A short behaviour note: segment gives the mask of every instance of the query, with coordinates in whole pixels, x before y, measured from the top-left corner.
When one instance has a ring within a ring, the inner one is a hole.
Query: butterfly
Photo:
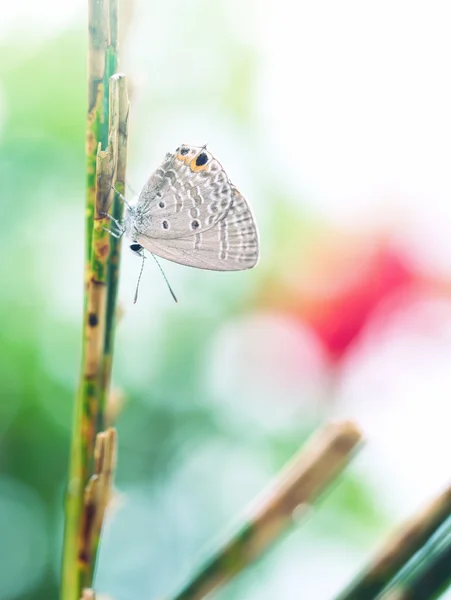
[[[162,163],[151,176],[134,203],[127,205],[123,222],[114,221],[118,229],[117,233],[109,231],[118,238],[125,233],[132,241],[129,248],[142,257],[144,248],[152,254],[186,266],[217,271],[237,271],[254,267],[259,259],[259,238],[257,228],[249,206],[243,196],[231,182],[218,160],[205,147],[181,145],[172,153],[168,153]]]
[[[259,257],[259,239],[256,225],[247,201],[230,181],[219,161],[204,147],[182,145],[173,153],[168,153],[163,162],[150,177],[135,202],[127,206],[123,223],[116,223],[121,233],[125,233],[132,240],[131,249],[138,254],[144,248],[158,256],[180,264],[203,269],[226,271],[249,269],[257,264]]]

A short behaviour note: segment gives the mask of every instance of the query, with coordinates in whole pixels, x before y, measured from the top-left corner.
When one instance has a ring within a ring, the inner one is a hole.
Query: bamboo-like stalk
[[[432,548],[425,549],[424,555],[407,566],[406,572],[385,592],[378,596],[381,600],[437,600],[451,584],[451,518],[444,534],[432,544],[428,544]]]
[[[96,192],[96,169],[98,144],[105,148],[108,142],[108,130],[109,78],[116,72],[118,60],[117,33],[118,28],[117,19],[117,6],[118,0],[88,0],[89,19],[88,24],[89,37],[88,62],[88,107],[86,144],[87,174],[85,238],[86,242],[85,253],[85,284],[88,285],[90,277],[91,254]]]
[[[104,340],[104,348],[102,364],[102,395],[100,399],[100,412],[104,413],[110,390],[111,374],[114,345],[114,340],[119,273],[121,249],[121,238],[110,236],[110,246],[107,277],[107,297],[106,320]],[[115,103],[121,112],[117,116],[118,121],[117,136],[117,160],[115,182],[114,188],[118,192],[114,196],[113,203],[110,210],[110,214],[119,221],[123,218],[124,205],[119,196],[125,194],[126,165],[127,161],[128,125],[129,105],[125,76],[118,79]]]
[[[378,596],[396,574],[422,547],[431,537],[451,514],[451,485],[425,507],[397,530],[383,546],[371,562],[348,587],[335,600],[372,600]]]
[[[287,466],[276,479],[270,489],[247,510],[248,516],[239,530],[226,540],[183,588],[170,598],[172,600],[200,600],[232,578],[247,565],[261,555],[292,522],[294,511],[299,507],[311,503],[336,477],[346,465],[361,439],[361,433],[353,422],[330,424],[318,431],[301,451]]]
[[[98,149],[96,169],[96,198],[91,259],[91,278],[88,285],[85,321],[84,355],[82,381],[78,397],[78,419],[74,427],[73,450],[70,475],[71,479],[67,503],[65,542],[63,565],[63,600],[73,600],[82,587],[88,587],[91,583],[93,564],[88,564],[79,556],[82,543],[81,525],[84,487],[90,474],[94,457],[94,438],[103,424],[103,413],[110,382],[112,358],[112,345],[120,247],[104,228],[110,225],[109,220],[102,216],[107,210],[112,192],[111,185],[115,185],[118,171],[125,178],[126,137],[129,106],[126,91],[126,80],[124,75],[114,75],[110,83],[110,134],[108,146],[105,151]],[[109,346],[105,347],[105,339],[109,339]],[[95,551],[91,559],[95,563]]]
[[[79,600],[83,587],[89,587],[95,560],[95,549],[88,569],[79,555],[82,542],[82,516],[85,487],[93,469],[96,434],[103,428],[105,404],[110,384],[120,244],[105,231],[112,223],[102,214],[108,211],[114,196],[111,186],[123,187],[125,176],[127,129],[129,108],[125,75],[113,76],[117,65],[117,0],[89,0],[88,110],[87,127],[87,188],[85,216],[86,220],[85,293],[81,380],[76,398],[67,495],[61,586],[61,600]],[[112,210],[117,217],[122,216],[119,201],[115,197]]]

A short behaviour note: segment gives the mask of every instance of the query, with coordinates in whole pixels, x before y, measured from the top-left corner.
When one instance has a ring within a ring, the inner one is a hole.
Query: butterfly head
[[[138,242],[134,241],[134,242],[130,244],[130,250],[134,253],[140,256],[142,256],[143,247]]]

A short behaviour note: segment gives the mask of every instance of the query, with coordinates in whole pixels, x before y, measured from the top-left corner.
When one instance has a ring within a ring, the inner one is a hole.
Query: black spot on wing
[[[196,166],[202,166],[206,164],[208,160],[208,156],[206,153],[202,152],[198,155],[198,156],[196,160]]]

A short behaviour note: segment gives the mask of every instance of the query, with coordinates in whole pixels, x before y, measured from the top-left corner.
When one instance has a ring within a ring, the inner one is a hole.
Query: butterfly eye
[[[167,230],[169,228],[169,224],[168,221],[164,220],[162,223],[162,225],[163,229]]]
[[[130,245],[130,249],[134,252],[136,253],[142,250],[142,246],[138,243],[135,242]]]

